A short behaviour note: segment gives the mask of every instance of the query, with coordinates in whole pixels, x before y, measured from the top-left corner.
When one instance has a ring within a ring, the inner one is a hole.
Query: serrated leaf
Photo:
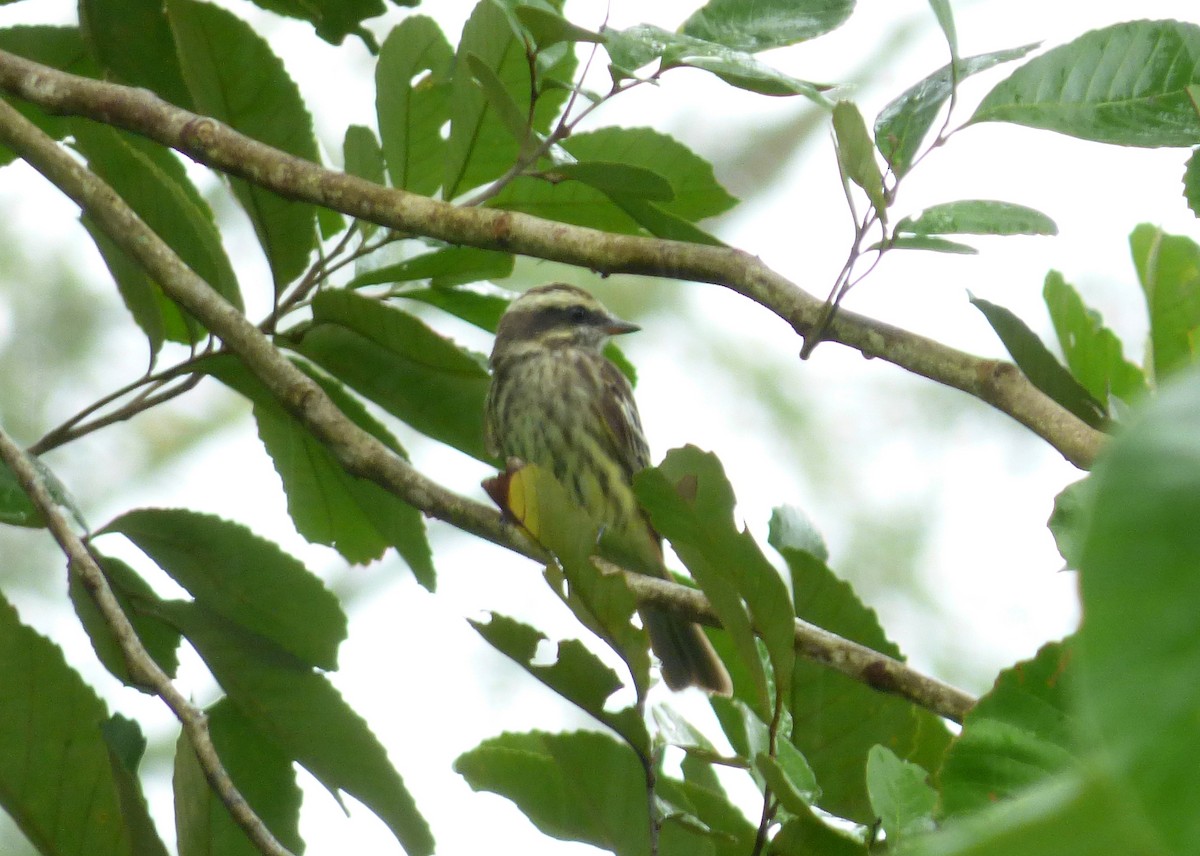
[[[449,120],[450,76],[453,51],[435,21],[425,16],[407,17],[391,31],[383,43],[375,73],[377,121],[392,186],[431,196],[441,185],[446,142],[441,135],[441,128]]]
[[[232,357],[217,357],[204,362],[204,370],[252,401],[259,434],[283,482],[293,523],[306,539],[334,547],[349,561],[362,563],[380,557],[389,546],[394,546],[423,586],[433,591],[436,579],[422,517],[419,511],[373,482],[348,474],[329,450],[277,402],[267,389]],[[305,365],[299,366],[318,382],[346,416],[397,454],[404,456],[404,450],[385,428],[367,412],[363,406],[336,383]]]
[[[1133,21],[1091,31],[1026,63],[986,95],[970,122],[1003,121],[1050,130],[1085,139],[1129,146],[1191,146],[1200,138],[1200,121],[1187,94],[1187,86],[1200,82],[1200,70],[1193,58],[1200,54],[1200,26],[1178,21]]]
[[[771,852],[784,856],[805,856],[816,853],[826,856],[867,856],[868,850],[862,842],[847,832],[826,823],[810,810],[787,819],[773,839]]]
[[[1053,355],[1030,328],[1010,310],[985,300],[971,296],[970,302],[979,309],[1002,341],[1013,360],[1029,380],[1040,390],[1080,419],[1095,428],[1102,428],[1107,420],[1106,407],[1096,400]]]
[[[885,695],[828,668],[796,658],[790,703],[793,725],[790,738],[814,770],[822,792],[816,803],[824,810],[866,824],[874,819],[862,773],[869,748],[877,744],[886,745],[901,757],[928,769],[937,769],[950,738],[944,723],[936,716],[894,696]],[[772,545],[781,553],[791,572],[795,614],[804,620],[894,658],[903,659],[897,647],[887,639],[874,612],[857,598],[851,588],[813,555],[773,540]]]
[[[1036,43],[1020,47],[978,55],[961,59],[953,69],[949,63],[911,87],[887,105],[876,118],[874,128],[876,145],[896,176],[901,178],[909,171],[918,150],[941,109],[951,96],[955,82],[1003,63],[1022,58],[1036,48]]]
[[[22,623],[10,603],[0,598],[0,707],[5,713],[0,719],[0,805],[41,853],[53,856],[71,856],[85,848],[89,856],[129,856],[133,841],[122,812],[121,797],[115,782],[109,748],[102,736],[102,725],[110,718],[104,704],[65,661],[60,648]]]
[[[1189,208],[1195,216],[1200,217],[1200,148],[1194,148],[1191,153],[1186,163],[1183,179],[1183,194]]]
[[[483,443],[483,412],[489,377],[483,358],[469,353],[407,313],[348,291],[325,291],[318,294],[313,304],[315,324],[296,345],[296,350],[363,395],[415,429],[484,461],[490,460]]]
[[[585,842],[624,856],[647,856],[649,849],[649,823],[644,772],[637,758],[627,746],[606,735],[592,732],[550,733],[534,732],[522,734],[507,733],[486,741],[455,759],[454,770],[464,777],[473,790],[494,792],[512,801],[544,833],[556,838]]]
[[[511,254],[498,251],[456,246],[436,250],[368,271],[358,275],[346,286],[350,290],[371,285],[403,282],[428,279],[436,286],[442,287],[480,281],[505,278],[511,274],[514,266],[514,258]]]
[[[682,831],[689,820],[694,827],[698,818],[708,832],[707,840],[682,842],[670,851],[666,843],[660,842],[660,852],[674,856],[686,856],[693,853],[720,856],[735,856],[753,852],[757,831],[755,825],[749,823],[741,810],[731,802],[720,788],[712,788],[689,781],[683,781],[667,776],[660,776],[657,782],[657,795],[680,812],[688,812],[683,817],[678,814],[668,815],[664,824],[664,831],[676,829]]]
[[[138,774],[138,766],[145,751],[147,742],[138,724],[116,713],[100,725],[100,731],[108,751],[111,771],[125,825],[129,832],[130,852],[139,856],[167,856],[167,850],[153,823]]]
[[[301,796],[291,759],[253,726],[251,721],[227,697],[205,710],[212,741],[235,786],[279,842],[296,854],[305,848],[298,827]],[[175,747],[173,786],[179,856],[260,856],[261,851],[251,843],[207,782],[186,732],[181,732]]]
[[[151,90],[166,100],[186,109],[193,109],[192,99],[184,81],[173,36],[161,3],[153,0],[80,0],[79,15],[82,33],[97,63],[122,83]],[[137,45],[137,50],[131,50],[130,45]]]
[[[166,6],[185,80],[197,109],[228,124],[248,136],[303,159],[319,162],[312,120],[296,85],[266,41],[239,18],[221,8],[194,0],[166,0]],[[231,178],[231,186],[252,223],[271,270],[277,293],[304,270],[316,242],[314,205],[289,200],[239,178]]]
[[[896,224],[894,232],[925,236],[948,234],[1008,235],[1057,235],[1058,229],[1053,220],[1035,209],[1013,203],[989,200],[961,200],[927,207],[917,217],[905,217]]]
[[[1105,326],[1099,313],[1086,306],[1077,291],[1056,271],[1047,274],[1043,290],[1043,297],[1053,322],[1059,343],[1071,372],[1098,402],[1107,402],[1111,395],[1131,403],[1147,391],[1146,378],[1139,367],[1125,360],[1121,342],[1111,330]]]
[[[174,678],[178,665],[179,634],[170,626],[139,610],[138,602],[157,598],[154,591],[132,568],[120,560],[98,555],[98,561],[118,602],[129,619],[142,645],[168,676]],[[127,685],[149,692],[148,688],[139,686],[132,681],[124,655],[111,628],[76,575],[71,575],[69,582],[69,595],[76,613],[88,635],[96,655],[112,675]]]
[[[1033,658],[1001,671],[994,685],[964,717],[962,733],[949,749],[939,775],[943,811],[950,816],[970,813],[1013,796],[1066,770],[1078,767],[1079,725],[1073,712],[1071,643],[1049,643]]]
[[[1138,226],[1131,235],[1130,242],[1135,265],[1145,298],[1150,319],[1150,345],[1154,378],[1160,382],[1176,371],[1192,363],[1195,358],[1194,331],[1200,328],[1200,246],[1187,237],[1169,235],[1156,227],[1144,224]]]
[[[1091,473],[1079,574],[1083,619],[1077,637],[1075,682],[1077,711],[1087,727],[1087,745],[1116,780],[1125,801],[1161,843],[1163,852],[1186,853],[1200,834],[1200,816],[1188,809],[1200,798],[1200,734],[1195,727],[1195,712],[1200,703],[1200,638],[1194,633],[1194,618],[1200,606],[1200,577],[1196,572],[1200,543],[1200,441],[1200,378],[1192,368],[1164,387],[1109,445]]]
[[[634,491],[650,516],[654,529],[668,539],[712,604],[753,680],[752,706],[765,721],[773,705],[755,643],[754,628],[766,643],[778,693],[787,694],[794,657],[794,624],[785,583],[746,530],[737,528],[734,518],[734,496],[717,457],[691,446],[669,451],[661,466],[645,470],[634,479]]]
[[[558,642],[555,662],[547,664],[533,663],[539,644],[548,641],[546,636],[533,628],[502,615],[491,613],[489,622],[469,621],[485,640],[555,692],[622,736],[629,744],[644,755],[650,754],[650,739],[641,714],[634,706],[610,712],[606,708],[606,701],[621,685],[617,675],[577,640],[566,640]]]
[[[933,813],[938,801],[938,793],[927,783],[928,773],[918,765],[903,760],[885,746],[875,745],[868,753],[866,772],[867,789],[874,809],[885,831],[890,849],[899,847],[916,836],[934,829]]]
[[[88,160],[89,168],[113,188],[147,224],[197,274],[238,309],[243,306],[238,284],[211,210],[186,175],[181,163],[169,152],[132,136],[89,121],[78,121],[73,130],[76,146]],[[136,321],[150,337],[153,354],[160,336],[186,343],[197,342],[204,332],[198,322],[162,294],[161,287],[147,276],[143,268],[105,236],[97,242]],[[90,220],[84,222],[92,230]]]
[[[776,0],[711,0],[684,21],[681,33],[751,53],[794,44],[823,34],[841,25],[850,16],[855,4],[853,0]]]
[[[121,532],[194,596],[197,603],[249,631],[266,638],[302,662],[330,671],[337,668],[337,649],[347,634],[346,618],[336,597],[296,559],[268,540],[260,538],[241,525],[213,516],[180,509],[145,509],[128,512],[112,521],[101,532]]]
[[[194,603],[171,601],[159,603],[155,612],[175,625],[190,641],[240,713],[283,752],[310,771],[335,797],[342,790],[359,800],[386,824],[410,856],[428,856],[433,853],[433,840],[426,823],[384,749],[362,718],[350,707],[327,679],[274,645]]]
[[[838,161],[847,178],[863,189],[871,203],[882,218],[886,216],[887,202],[884,193],[882,173],[875,158],[875,148],[861,113],[856,105],[849,101],[841,100],[834,106],[832,115],[833,127],[838,153]]]

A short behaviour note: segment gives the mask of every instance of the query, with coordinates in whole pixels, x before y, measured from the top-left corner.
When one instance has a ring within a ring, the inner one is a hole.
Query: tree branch
[[[425,477],[342,414],[318,385],[276,350],[265,335],[180,260],[112,189],[5,102],[0,101],[0,142],[10,147],[77,203],[109,237],[146,269],[169,297],[183,306],[234,352],[291,414],[328,447],[348,473],[373,481],[425,513],[540,562],[548,561],[547,553],[490,507],[460,496]],[[799,651],[879,690],[896,693],[951,719],[958,719],[973,700],[886,657],[811,626],[798,624],[797,637]],[[665,581],[655,581],[636,574],[627,574],[636,593],[657,605],[711,624],[716,618],[702,593]]]
[[[146,650],[111,589],[103,572],[80,537],[76,534],[50,494],[37,470],[15,442],[0,427],[0,459],[11,470],[21,487],[44,518],[49,529],[68,559],[69,571],[77,577],[88,592],[115,638],[125,659],[131,680],[150,689],[163,700],[180,722],[208,782],[234,819],[264,856],[291,856],[290,851],[279,843],[232,782],[217,753],[209,732],[206,715],[187,700]],[[12,107],[0,103],[0,118]]]
[[[603,273],[631,273],[721,284],[770,309],[803,337],[811,333],[820,320],[823,303],[742,250],[607,233],[495,209],[459,207],[400,190],[391,189],[299,159],[248,138],[215,120],[174,107],[148,91],[71,75],[0,50],[0,90],[36,103],[49,112],[83,116],[140,133],[215,169],[244,178],[289,198],[307,201],[400,231],[465,245],[508,251],[588,268]],[[824,332],[824,338],[853,347],[869,358],[878,358],[981,399],[1034,431],[1077,467],[1089,467],[1105,438],[1036,389],[1011,363],[979,358],[901,329],[846,311],[839,311]]]

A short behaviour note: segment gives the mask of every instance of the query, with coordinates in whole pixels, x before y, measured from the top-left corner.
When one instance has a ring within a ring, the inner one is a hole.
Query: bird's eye
[[[585,307],[577,305],[570,307],[567,311],[568,319],[573,323],[578,324],[582,323],[588,318],[588,313]]]

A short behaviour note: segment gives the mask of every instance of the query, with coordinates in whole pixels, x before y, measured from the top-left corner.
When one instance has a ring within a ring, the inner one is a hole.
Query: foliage
[[[675,711],[647,717],[650,659],[629,583],[588,561],[596,536],[550,476],[528,467],[505,472],[505,509],[549,554],[545,576],[583,625],[617,653],[619,672],[578,639],[559,640],[501,613],[473,624],[483,639],[593,720],[601,731],[501,733],[462,755],[454,766],[470,786],[509,798],[544,834],[626,854],[868,853],[961,854],[1188,853],[1199,833],[1200,743],[1197,731],[1200,475],[1200,380],[1194,368],[1200,324],[1200,245],[1142,224],[1130,236],[1135,271],[1148,307],[1150,352],[1142,367],[1062,274],[1049,272],[1043,294],[1062,360],[1014,312],[974,299],[1028,381],[1082,424],[1117,434],[1090,476],[1061,500],[1051,527],[1080,578],[1085,619],[1077,635],[1003,671],[953,735],[937,712],[814,662],[794,645],[797,618],[900,661],[878,617],[835,572],[822,542],[788,508],[775,511],[766,550],[738,520],[734,492],[717,457],[688,445],[637,477],[636,492],[655,528],[669,541],[724,628],[710,633],[734,680],[733,697],[709,699],[720,739]],[[1021,63],[977,105],[966,124],[1009,122],[1121,146],[1197,146],[1200,27],[1175,21],[1118,23],[1030,57],[1035,45],[961,58],[950,4],[930,3],[951,60],[898,95],[871,123],[843,92],[775,70],[759,54],[826,35],[854,12],[851,0],[711,0],[672,32],[648,25],[596,31],[564,18],[561,0],[479,0],[455,45],[431,18],[408,12],[378,46],[363,21],[384,12],[383,2],[260,2],[266,10],[308,21],[330,43],[352,34],[377,51],[376,126],[344,128],[346,172],[416,194],[620,234],[722,247],[702,223],[737,204],[703,159],[656,128],[577,128],[600,105],[688,68],[709,73],[750,96],[803,97],[826,110],[856,231],[806,355],[836,319],[841,298],[894,249],[973,254],[963,236],[1055,235],[1050,217],[1010,200],[948,200],[915,213],[894,209],[901,183],[955,136],[960,82],[1004,63]],[[511,275],[513,254],[394,232],[268,190],[252,175],[229,176],[216,194],[202,191],[174,153],[125,129],[20,105],[43,132],[71,147],[237,313],[261,287],[238,281],[219,211],[236,203],[251,223],[272,280],[259,330],[357,426],[404,460],[396,428],[492,464],[481,436],[487,361],[446,334],[453,319],[493,331],[507,298],[473,286]],[[217,752],[252,809],[286,847],[302,850],[297,763],[335,795],[350,794],[379,817],[408,854],[434,853],[434,835],[418,809],[420,790],[329,680],[349,627],[338,597],[302,563],[240,523],[180,508],[125,511],[85,539],[152,658],[174,677],[183,640],[198,652],[223,694],[206,709]],[[228,347],[90,217],[83,220],[150,355],[146,376],[45,435],[32,449],[41,454],[190,390],[199,376],[215,379],[246,400],[300,536],[362,564],[394,548],[430,593],[438,581],[419,498],[390,492],[368,473],[349,471],[339,450]],[[34,633],[0,597],[0,804],[43,855],[163,853],[171,835],[151,822],[137,769],[145,743],[138,723],[110,711],[50,640]],[[297,159],[321,160],[305,98],[265,38],[234,13],[200,0],[146,4],[83,0],[79,26],[0,30],[0,48],[79,75],[147,88],[171,103],[211,116]],[[175,833],[180,854],[255,852],[208,784],[198,748],[181,732],[174,748]],[[79,577],[70,598],[100,662],[120,682],[147,692]],[[0,468],[0,523],[38,528],[47,522],[8,468]],[[137,568],[101,552],[120,537],[144,554]],[[1183,195],[1198,210],[1200,168],[1191,153]],[[184,599],[162,597],[146,578],[161,569]],[[70,492],[38,461],[56,502],[71,509]],[[594,68],[607,61],[607,91],[593,92]]]

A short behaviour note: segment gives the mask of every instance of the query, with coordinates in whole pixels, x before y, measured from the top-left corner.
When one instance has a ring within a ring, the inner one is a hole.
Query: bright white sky
[[[639,401],[655,455],[687,441],[718,452],[731,476],[746,524],[763,540],[771,508],[784,503],[803,507],[830,539],[836,569],[841,548],[852,541],[835,488],[788,469],[789,451],[761,438],[767,418],[735,377],[714,376],[714,338],[760,359],[777,394],[797,396],[827,437],[824,463],[883,513],[904,509],[936,520],[918,572],[929,603],[891,596],[875,583],[882,623],[922,669],[956,668],[952,678],[978,693],[996,670],[1069,631],[1077,619],[1073,585],[1044,527],[1054,493],[1079,475],[1023,428],[984,407],[930,435],[940,402],[953,414],[959,393],[916,397],[927,383],[828,343],[806,364],[795,359],[800,343],[779,321],[718,287],[689,286],[685,319],[663,314],[643,318],[644,332],[624,343],[640,369]],[[529,620],[550,633],[574,634],[576,626],[538,580],[538,568],[487,545],[449,538],[446,528],[432,524],[439,595],[428,596],[393,562],[347,571],[332,552],[304,545],[290,530],[274,473],[247,421],[220,435],[163,478],[117,497],[83,496],[95,524],[135,504],[180,505],[218,512],[280,541],[346,590],[369,589],[357,602],[335,682],[380,736],[434,829],[442,854],[496,850],[534,854],[585,853],[591,848],[546,840],[501,798],[473,794],[449,767],[457,754],[502,731],[588,726],[483,644],[462,619],[491,609]],[[1184,153],[1116,149],[1000,125],[968,129],[910,178],[899,201],[906,214],[932,203],[963,198],[996,198],[1032,205],[1058,221],[1058,238],[977,240],[980,256],[893,256],[848,299],[848,307],[983,355],[1003,356],[1000,345],[966,297],[966,290],[1010,307],[1045,335],[1051,331],[1040,297],[1042,278],[1052,268],[1062,271],[1128,343],[1127,356],[1139,362],[1145,315],[1128,255],[1127,234],[1143,220],[1194,236],[1197,225],[1179,197]],[[719,223],[719,234],[823,297],[846,252],[849,228],[826,134],[799,147],[768,190]],[[888,100],[945,61],[945,49],[927,6],[922,0],[863,0],[851,22],[827,38],[769,55],[769,61],[797,76],[826,81],[866,78],[853,95],[869,122]],[[804,114],[806,103],[741,93],[700,72],[674,72],[656,89],[647,89],[600,112],[602,124],[653,125],[717,160],[732,140]],[[1025,0],[955,3],[962,54],[967,55],[1038,41],[1056,45],[1089,29],[1129,17],[1127,3],[1050,4]],[[373,89],[366,55],[341,78],[344,52],[315,45],[305,26],[285,21],[271,38],[316,111],[321,138],[335,158],[346,123],[373,123]],[[368,811],[352,804],[350,819],[315,785],[309,789],[303,829],[311,854],[399,852],[395,842]],[[170,735],[174,727],[161,706],[114,685],[94,664],[75,619],[30,605],[22,614],[57,639],[74,639],[77,664],[117,708]],[[608,20],[618,27],[646,21],[674,29],[695,6],[688,2],[612,0]],[[417,443],[418,466],[464,493],[479,496],[480,465]],[[862,74],[861,59],[904,27],[916,28],[885,69]],[[419,10],[439,18],[453,43],[471,2],[442,0]],[[1142,0],[1139,18],[1195,17],[1194,2]],[[40,184],[9,169],[0,188],[0,205],[39,194]],[[249,238],[234,239],[242,283],[266,280]],[[598,26],[607,12],[601,0],[568,0],[567,15],[585,26]],[[170,836],[169,780],[160,777],[151,788],[165,836]],[[194,662],[180,678],[186,692],[210,699],[212,686]],[[53,247],[96,259],[76,229]],[[1002,68],[963,93],[969,105],[1006,73]],[[15,4],[3,16],[46,14],[49,4]],[[141,355],[136,343],[127,350],[132,378]],[[257,23],[267,16],[239,4],[238,11]],[[697,699],[668,699],[695,714]],[[63,204],[45,216],[73,218]],[[486,338],[474,336],[467,343],[486,351]],[[27,218],[41,232],[45,218]]]

